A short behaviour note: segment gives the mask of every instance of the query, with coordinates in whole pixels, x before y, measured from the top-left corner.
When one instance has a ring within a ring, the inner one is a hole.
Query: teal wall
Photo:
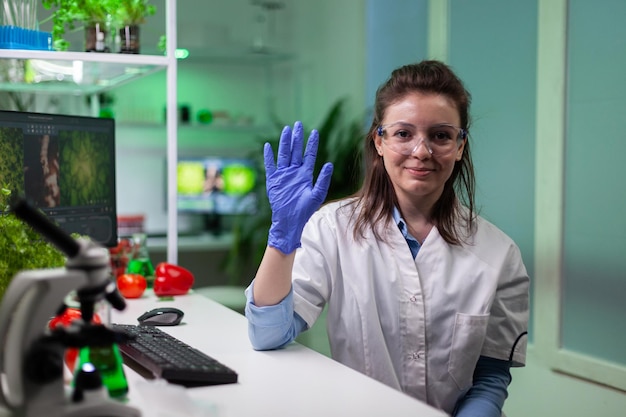
[[[595,2],[580,0],[570,0],[568,27],[568,95],[566,105],[564,248],[564,260],[562,345],[567,349],[626,365],[626,304],[623,299],[626,294],[626,217],[623,212],[626,205],[626,189],[622,181],[626,143],[624,139],[624,123],[626,112],[626,84],[623,79],[626,72],[626,2],[620,0]]]
[[[366,81],[365,92],[366,104],[369,108],[373,106],[376,90],[389,76],[393,69],[402,65],[422,60],[426,57],[427,37],[427,0],[399,0],[392,2],[385,0],[368,0],[366,4],[366,60],[365,77]]]
[[[537,6],[535,2],[504,2],[497,0],[485,0],[475,1],[451,0],[449,7],[450,12],[449,31],[449,62],[466,84],[473,97],[472,109],[473,125],[469,130],[477,183],[476,199],[481,215],[495,224],[511,237],[519,245],[526,267],[533,281],[534,246],[535,116],[537,17]]]

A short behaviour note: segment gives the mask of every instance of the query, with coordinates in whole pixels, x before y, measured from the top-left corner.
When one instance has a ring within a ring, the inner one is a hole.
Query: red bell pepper
[[[155,295],[160,296],[167,296],[184,295],[190,290],[194,282],[194,275],[187,269],[180,266],[165,262],[160,262],[155,269],[155,278],[153,288]]]
[[[71,322],[82,318],[81,312],[79,308],[67,307],[62,313],[52,318],[48,323],[49,329],[54,329],[58,326],[66,327],[70,326]],[[79,353],[79,349],[70,347],[66,349],[64,357],[66,365],[68,366],[69,370],[73,372],[74,370],[75,363]],[[94,312],[92,323],[101,325],[102,321],[98,314]]]

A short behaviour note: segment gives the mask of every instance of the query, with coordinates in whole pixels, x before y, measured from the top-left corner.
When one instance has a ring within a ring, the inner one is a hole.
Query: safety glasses
[[[427,126],[418,126],[408,123],[400,122],[390,123],[391,124],[382,125],[377,128],[377,132],[378,136],[382,137],[383,143],[390,149],[395,152],[406,156],[411,155],[418,150],[419,146],[423,144],[432,156],[446,156],[456,151],[462,142],[467,137],[467,133],[464,129],[448,124],[439,124]]]

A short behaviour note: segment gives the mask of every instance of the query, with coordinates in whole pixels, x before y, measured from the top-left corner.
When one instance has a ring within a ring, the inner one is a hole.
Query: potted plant
[[[7,204],[11,193],[10,189],[2,188],[0,192],[0,251],[2,255],[0,259],[0,302],[13,277],[21,270],[61,267],[65,265],[65,256],[57,249],[42,238],[39,234],[9,211]]]
[[[150,4],[150,0],[119,0],[119,5],[114,19],[118,22],[121,46],[120,53],[139,53],[140,49],[140,42],[139,29],[140,25],[144,23],[146,18],[155,14],[156,8],[154,5]]]
[[[67,50],[69,46],[69,42],[63,38],[67,30],[72,30],[77,29],[77,24],[82,24],[85,30],[85,38],[86,42],[85,47],[85,51],[107,52],[106,37],[110,28],[112,16],[116,14],[122,0],[42,0],[43,7],[48,10],[53,10],[51,16],[39,23],[43,23],[49,19],[52,19],[53,26],[51,31],[55,50]]]
[[[334,166],[333,174],[326,200],[329,201],[347,196],[357,191],[361,184],[362,177],[361,158],[361,150],[365,134],[361,120],[347,121],[344,114],[346,99],[341,99],[334,103],[318,128],[320,140],[314,173],[315,178],[325,162],[332,162]],[[236,218],[233,225],[233,242],[222,267],[229,277],[231,285],[240,285],[247,286],[261,260],[266,247],[269,228],[271,224],[271,210],[266,196],[265,181],[259,181],[257,185],[259,208],[255,215],[243,215]],[[276,153],[281,130],[285,124],[275,122],[277,132],[272,139],[263,138],[257,150],[251,157],[256,160],[259,167],[263,166],[262,144],[269,141]]]

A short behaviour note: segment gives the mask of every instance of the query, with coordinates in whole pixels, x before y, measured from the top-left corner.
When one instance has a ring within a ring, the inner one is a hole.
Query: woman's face
[[[404,155],[392,150],[381,136],[375,134],[375,143],[378,153],[383,159],[385,167],[391,181],[400,204],[427,205],[430,209],[441,195],[445,183],[451,175],[456,161],[461,159],[466,139],[459,142],[458,149],[456,147],[448,154],[441,156],[431,155],[425,141],[418,141],[432,134],[432,127],[439,125],[449,125],[460,127],[460,117],[454,102],[442,95],[434,94],[424,94],[415,92],[405,96],[388,107],[381,124],[384,128],[384,137],[388,138],[392,135],[407,136],[403,129],[408,129],[416,138],[418,145],[410,155]]]

